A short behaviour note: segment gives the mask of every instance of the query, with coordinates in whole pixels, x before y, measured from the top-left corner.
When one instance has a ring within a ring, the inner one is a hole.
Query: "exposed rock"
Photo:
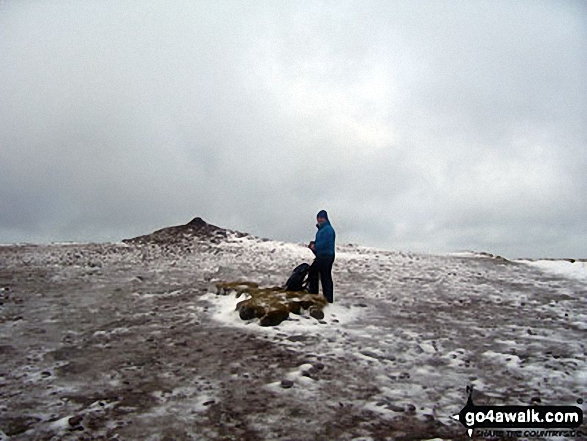
[[[242,320],[250,320],[258,317],[260,326],[275,326],[288,319],[290,313],[301,314],[303,309],[308,309],[310,316],[320,321],[325,317],[322,310],[327,304],[326,300],[322,295],[314,294],[309,294],[304,291],[300,292],[287,291],[280,287],[260,288],[257,283],[244,281],[236,281],[234,282],[222,282],[216,283],[216,295],[227,295],[235,292],[237,298],[245,294],[248,298],[237,303],[236,308]]]
[[[245,281],[237,281],[235,282],[221,282],[216,284],[217,294],[220,295],[227,295],[234,291],[236,294],[237,299],[244,293],[248,293],[251,288],[258,288],[259,286],[257,283]]]
[[[289,312],[284,304],[283,307],[278,307],[268,310],[264,316],[260,319],[259,324],[262,326],[274,326],[278,325],[289,317]]]
[[[240,306],[236,306],[239,312],[239,317],[243,320],[247,320],[254,319],[255,317],[256,310],[251,305],[247,304],[241,304],[244,302],[239,302]]]
[[[216,228],[215,226],[208,224],[201,218],[200,217],[196,217],[186,224],[188,226],[192,226],[192,227],[200,229],[209,227]]]
[[[302,310],[300,302],[297,302],[292,300],[292,301],[289,302],[289,312],[290,312],[297,315],[301,314]]]
[[[294,383],[294,382],[290,380],[285,379],[281,381],[281,387],[286,389],[289,388],[293,387]]]

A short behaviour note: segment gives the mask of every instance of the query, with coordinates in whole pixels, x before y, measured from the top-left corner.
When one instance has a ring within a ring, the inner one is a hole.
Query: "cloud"
[[[321,208],[329,209],[340,239],[384,247],[434,251],[481,249],[511,256],[580,256],[587,244],[585,217],[587,121],[587,9],[583,2],[295,2],[74,2],[44,3],[6,1],[0,4],[0,201],[0,241],[116,240],[200,216],[217,224],[285,240],[305,241],[314,234],[314,214]]]

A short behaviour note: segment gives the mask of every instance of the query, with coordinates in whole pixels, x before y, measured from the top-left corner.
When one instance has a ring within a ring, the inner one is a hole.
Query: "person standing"
[[[318,294],[319,288],[319,278],[321,282],[323,294],[329,303],[333,303],[333,283],[331,271],[335,257],[335,232],[330,223],[326,210],[321,210],[317,215],[317,225],[318,230],[314,241],[310,243],[309,248],[312,250],[316,257],[310,269],[308,278],[309,282],[308,288],[310,293],[314,294]]]

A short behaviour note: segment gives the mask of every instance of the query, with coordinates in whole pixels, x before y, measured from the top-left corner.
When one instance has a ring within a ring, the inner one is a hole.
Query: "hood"
[[[326,210],[320,210],[317,214],[316,218],[320,217],[324,217],[328,222],[329,220],[328,215]]]

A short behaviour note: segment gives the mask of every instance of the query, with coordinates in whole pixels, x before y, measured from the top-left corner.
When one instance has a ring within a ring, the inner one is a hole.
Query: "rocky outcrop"
[[[196,239],[205,239],[213,243],[218,243],[226,238],[230,232],[238,237],[248,236],[247,234],[222,228],[208,223],[198,216],[186,224],[164,228],[147,235],[139,236],[121,241],[128,244],[153,244],[168,245],[177,244]]]
[[[218,295],[227,295],[235,292],[237,299],[244,295],[248,298],[239,302],[236,306],[240,319],[245,320],[259,319],[260,326],[276,326],[288,318],[290,313],[295,314],[302,314],[304,310],[308,310],[309,315],[319,320],[324,318],[323,308],[328,304],[323,295],[315,294],[310,294],[304,291],[297,292],[285,290],[281,287],[262,288],[254,282],[236,281],[238,282],[218,282],[216,286]]]

